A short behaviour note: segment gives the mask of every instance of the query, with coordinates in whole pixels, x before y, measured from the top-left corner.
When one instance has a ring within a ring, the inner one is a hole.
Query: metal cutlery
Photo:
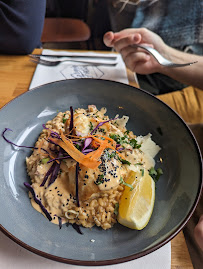
[[[134,44],[133,46],[132,44],[132,47],[137,48],[141,48],[145,50],[155,58],[159,64],[167,67],[182,67],[194,64],[194,63],[198,63],[196,62],[198,61],[192,62],[181,64],[172,62],[167,59],[161,55],[158,51],[151,47],[143,45]]]
[[[84,59],[82,58],[91,59],[98,59],[111,60],[115,60],[117,59],[117,55],[114,56],[106,54],[101,55],[85,54],[76,53],[72,54],[64,55],[55,54],[49,55],[51,54],[29,54],[30,57],[42,57],[55,58],[59,59],[58,58],[73,58],[77,59],[80,58]]]
[[[100,66],[98,65],[107,66],[116,66],[118,62],[117,60],[110,61],[106,60],[98,60],[100,61],[93,59],[88,59],[84,60],[82,59],[68,58],[68,57],[58,60],[60,59],[54,60],[47,60],[34,56],[33,58],[31,54],[30,59],[31,61],[35,63],[44,65],[49,66],[56,66],[63,62],[68,61],[73,62],[84,63],[86,64]]]
[[[51,66],[56,66],[63,62],[68,61],[81,63],[95,65],[100,66],[98,65],[116,66],[118,62],[117,61],[117,55],[113,56],[87,55],[82,55],[76,54],[68,56],[66,55],[49,55],[31,54],[29,55],[30,57],[32,62],[44,65]],[[158,51],[151,47],[145,45],[135,44],[134,45],[130,45],[135,48],[140,48],[145,50],[154,57],[159,64],[166,67],[182,67],[191,65],[198,62],[198,61],[186,63],[181,64],[172,62],[161,55]],[[44,59],[46,57],[49,59]]]

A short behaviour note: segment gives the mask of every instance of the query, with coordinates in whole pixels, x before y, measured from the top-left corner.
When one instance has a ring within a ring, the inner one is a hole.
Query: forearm
[[[184,83],[190,85],[194,86],[198,88],[203,89],[203,56],[196,55],[182,52],[167,46],[166,49],[166,55],[165,53],[166,58],[174,62],[181,63],[193,62],[197,61],[198,62],[189,66],[178,68],[172,68],[160,67],[160,68],[159,72],[168,76],[176,80]]]
[[[0,0],[0,53],[19,54],[25,54],[29,53],[36,47],[40,45],[40,40],[44,21],[46,5],[46,0],[16,0],[14,1]]]

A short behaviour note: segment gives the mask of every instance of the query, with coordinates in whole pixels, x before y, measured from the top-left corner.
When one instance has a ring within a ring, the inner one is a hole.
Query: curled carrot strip
[[[72,142],[68,139],[61,133],[61,137],[62,141],[58,139],[53,139],[55,138],[49,139],[52,141],[57,144],[62,148],[75,160],[80,163],[89,168],[95,169],[102,163],[93,158],[90,158],[86,155],[85,155],[76,148]]]
[[[108,141],[105,141],[101,144],[100,144],[99,148],[96,150],[87,154],[86,156],[89,157],[96,159],[99,159],[103,153],[103,152],[108,146]]]

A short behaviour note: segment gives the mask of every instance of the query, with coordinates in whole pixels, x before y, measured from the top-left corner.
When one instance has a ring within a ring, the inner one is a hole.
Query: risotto
[[[148,171],[155,166],[154,157],[161,148],[151,140],[151,135],[136,137],[133,132],[126,129],[126,125],[128,120],[127,116],[120,117],[118,115],[111,119],[106,115],[106,108],[99,110],[93,105],[89,105],[87,109],[79,108],[74,111],[71,107],[70,111],[60,112],[55,118],[47,122],[35,145],[32,155],[26,159],[27,169],[29,175],[31,179],[30,191],[29,193],[32,205],[36,210],[47,216],[53,223],[58,224],[68,223],[80,225],[87,227],[98,226],[106,230],[112,227],[116,223],[119,201],[126,185],[125,180],[131,171]]]

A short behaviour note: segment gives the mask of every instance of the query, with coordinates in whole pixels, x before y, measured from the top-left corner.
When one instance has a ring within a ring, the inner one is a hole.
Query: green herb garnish
[[[106,132],[104,128],[99,128],[98,131],[103,132],[101,133],[106,134]]]
[[[128,161],[119,157],[117,158],[122,162],[120,163],[130,165],[132,164]]]
[[[125,143],[130,145],[134,148],[138,148],[137,149],[141,147],[141,145],[137,143],[136,139],[132,139],[128,140],[128,136],[126,135],[125,134],[122,138],[120,135],[116,134],[110,134],[109,137],[114,140],[117,144],[119,144],[123,145]]]
[[[138,150],[141,146],[141,145],[136,143],[138,142],[134,139],[131,139],[129,143],[135,150],[136,147]]]
[[[66,114],[64,114],[62,120],[63,124],[64,122],[64,125],[67,119],[65,118]]]
[[[120,183],[124,185],[129,187],[130,189],[131,192],[134,188],[132,185],[125,182],[121,176],[120,179]]]
[[[154,167],[153,167],[149,169],[149,174],[154,180],[156,183],[158,181],[160,177],[163,173],[162,169],[160,168],[159,167],[156,171]]]
[[[81,151],[81,146],[80,146],[77,144],[75,144],[75,147],[79,150]]]
[[[127,135],[124,135],[122,138],[120,135],[116,134],[111,134],[108,136],[112,139],[118,144],[128,143],[129,142],[125,140],[127,137]]]
[[[100,185],[100,184],[104,183],[104,178],[103,180],[104,176],[103,174],[99,175],[98,176],[98,177],[96,181],[95,182],[96,185]]]
[[[118,215],[119,205],[119,203],[117,203],[115,204],[114,213],[116,215]]]
[[[94,130],[93,129],[93,125],[91,121],[89,124],[90,131]]]
[[[41,163],[44,164],[45,164],[51,159],[47,158],[43,158],[42,160],[41,158]]]
[[[112,152],[109,157],[110,157],[110,159],[116,156],[116,152]]]
[[[138,165],[144,165],[141,163],[138,163],[134,164],[135,166]]]

